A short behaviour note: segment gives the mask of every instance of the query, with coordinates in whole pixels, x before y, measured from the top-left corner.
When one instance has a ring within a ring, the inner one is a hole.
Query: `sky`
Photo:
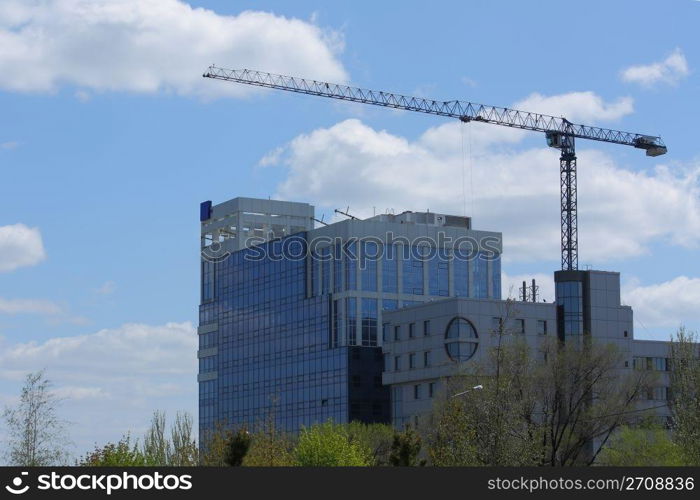
[[[142,434],[153,410],[197,412],[196,366],[199,253],[198,203],[244,196],[311,202],[318,216],[333,221],[333,208],[345,208],[362,217],[385,211],[427,210],[473,216],[474,228],[503,232],[504,297],[524,279],[537,278],[545,299],[553,299],[552,272],[560,267],[558,152],[547,147],[541,134],[243,86],[200,77],[209,65],[254,69],[444,100],[461,99],[566,117],[573,122],[662,136],[669,154],[649,159],[640,149],[578,140],[580,267],[621,272],[623,302],[634,307],[634,337],[666,341],[679,325],[700,328],[700,147],[696,117],[700,115],[700,43],[697,36],[700,2],[693,0],[638,0],[569,2],[516,0],[401,2],[109,0],[0,0],[0,406],[15,404],[25,374],[43,368],[63,401],[60,414],[70,422],[74,457],[127,432]]]

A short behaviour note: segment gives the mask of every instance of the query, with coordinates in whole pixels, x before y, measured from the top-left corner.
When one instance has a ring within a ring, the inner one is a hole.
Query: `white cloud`
[[[53,338],[40,342],[11,343],[0,338],[0,380],[5,388],[3,397],[7,399],[13,393],[18,393],[24,376],[29,372],[45,369],[47,377],[54,383],[56,394],[67,399],[62,403],[62,412],[68,420],[74,422],[70,433],[79,453],[84,453],[96,442],[102,444],[108,440],[116,441],[123,433],[131,430],[137,438],[148,423],[153,409],[166,410],[172,417],[177,409],[188,411],[196,416],[197,400],[197,337],[195,328],[188,322],[159,325],[126,324],[116,328],[101,330],[90,334]]]
[[[632,97],[622,97],[611,103],[605,103],[601,97],[590,91],[583,92],[573,92],[565,94],[550,96],[534,93],[513,105],[514,109],[540,113],[558,117],[562,116],[573,122],[593,123],[602,120],[615,120],[632,113],[634,109]]]
[[[249,94],[253,88],[202,79],[201,75],[209,64],[216,63],[225,67],[243,67],[341,82],[347,80],[347,74],[336,56],[343,48],[342,34],[323,29],[310,22],[259,11],[244,11],[237,15],[220,15],[211,10],[193,7],[179,0],[5,0],[0,6],[0,89],[24,92],[40,92],[53,91],[63,84],[75,85],[82,90],[75,94],[80,100],[90,95],[84,90],[144,92],[168,91],[183,95],[215,96],[220,95],[238,96]]]
[[[283,154],[276,152],[267,158],[278,159],[288,170],[286,179],[279,184],[276,195],[282,198],[306,198],[323,210],[349,205],[353,214],[361,217],[372,216],[374,206],[378,211],[429,210],[463,214],[462,152],[459,126],[466,126],[465,141],[472,143],[471,156],[465,151],[465,178],[468,213],[474,217],[474,227],[504,232],[505,260],[559,260],[559,161],[557,151],[545,147],[522,150],[513,150],[526,132],[483,124],[448,123],[428,130],[415,141],[371,128],[355,118],[296,137],[285,146]],[[693,248],[700,244],[700,164],[673,170],[659,165],[648,170],[631,171],[620,167],[607,155],[599,151],[579,149],[579,223],[581,264],[594,264],[644,254],[653,241],[662,241]],[[653,166],[650,160],[640,154],[639,165]]]
[[[674,85],[690,73],[687,61],[682,51],[677,47],[665,60],[646,65],[640,65],[628,67],[621,72],[621,77],[623,81],[637,83],[649,87],[653,86],[659,83]]]
[[[464,75],[461,79],[462,83],[469,87],[475,88],[478,85],[475,79],[465,76]]]
[[[108,280],[95,290],[96,293],[102,295],[108,295],[114,293],[116,290],[116,284],[114,281]]]
[[[61,386],[52,391],[58,398],[65,400],[103,399],[109,399],[109,394],[105,392],[103,388],[97,387],[69,386]]]
[[[64,307],[52,301],[43,299],[7,299],[0,296],[0,315],[35,315],[44,316],[47,324],[53,326],[65,324],[82,325],[89,323],[88,319],[82,316],[77,316],[73,315]]]
[[[63,314],[63,309],[58,305],[51,301],[39,299],[5,299],[0,296],[0,314],[6,314],[10,315],[25,314],[54,315],[58,315]]]
[[[23,224],[20,223],[12,225],[0,226],[0,272],[7,272],[12,271],[20,267],[35,265],[46,258],[46,254],[43,245],[41,234],[38,228],[31,228]]]
[[[0,143],[0,149],[5,150],[10,150],[14,149],[18,147],[19,143],[15,141],[6,141],[8,142],[4,142]]]
[[[700,278],[693,278],[685,276],[680,276],[668,281],[659,284],[645,285],[633,285],[622,289],[622,301],[633,307],[635,319],[643,328],[669,327],[669,336],[675,328],[683,324],[690,325],[699,322],[698,313],[700,309]]]

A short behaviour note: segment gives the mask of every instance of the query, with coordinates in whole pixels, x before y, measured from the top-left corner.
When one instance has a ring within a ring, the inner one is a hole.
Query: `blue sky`
[[[504,232],[506,284],[536,276],[551,299],[551,273],[558,268],[558,159],[540,135],[480,124],[461,125],[438,118],[278,92],[268,92],[200,78],[207,66],[246,67],[441,99],[463,99],[566,116],[573,121],[663,136],[670,153],[655,160],[632,148],[578,141],[581,265],[622,272],[623,300],[635,308],[635,337],[665,339],[680,323],[699,328],[700,276],[697,260],[700,241],[700,150],[695,119],[700,113],[700,44],[697,37],[700,3],[694,0],[601,2],[508,1],[460,2],[247,2],[155,0],[0,1],[0,327],[0,403],[12,403],[26,371],[44,368],[71,403],[64,411],[72,422],[76,454],[129,430],[140,432],[154,408],[196,410],[196,315],[198,300],[198,203],[204,200],[222,201],[237,196],[278,197],[314,203],[327,220],[337,206],[365,216],[388,208],[462,212],[465,205],[475,227]]]

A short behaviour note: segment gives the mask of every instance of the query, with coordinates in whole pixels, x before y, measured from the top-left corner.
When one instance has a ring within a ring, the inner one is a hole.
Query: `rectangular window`
[[[357,290],[357,278],[356,274],[357,266],[357,243],[353,241],[345,244],[345,282],[346,290]]]
[[[362,332],[362,346],[377,346],[377,300],[375,299],[362,298],[362,326],[361,324]]]
[[[501,264],[500,255],[496,255],[491,262],[492,274],[492,292],[491,297],[500,300],[501,298]]]
[[[343,287],[343,265],[341,247],[340,243],[336,243],[334,247],[334,258],[333,262],[334,272],[334,292],[342,292],[344,288]]]
[[[399,371],[400,369],[400,356],[395,356],[394,359],[394,371]]]
[[[426,367],[430,366],[430,351],[425,351],[423,354],[423,366]]]
[[[388,342],[389,340],[389,336],[390,324],[388,323],[384,323],[382,329],[382,336],[383,342]]]
[[[384,245],[384,253],[382,261],[382,288],[385,293],[398,293],[398,259],[395,245]]]
[[[421,387],[420,384],[416,384],[418,385],[414,385],[414,399],[420,399],[421,395],[421,390],[420,392]]]
[[[423,323],[423,330],[424,336],[429,336],[430,334],[430,320],[425,320]]]
[[[429,397],[432,398],[434,397],[435,391],[435,382],[430,382],[428,388],[429,386]]]
[[[403,245],[403,260],[402,264],[403,280],[402,293],[407,294],[420,295],[424,295],[423,276],[423,261],[420,257],[420,250],[415,246]]]
[[[460,248],[455,248],[452,261],[453,265],[454,294],[458,297],[469,297],[469,253],[466,249]]]
[[[444,248],[433,248],[430,248],[428,259],[428,276],[429,294],[435,296],[449,296],[449,276],[448,255]]]
[[[364,241],[361,246],[362,250],[360,265],[361,273],[361,285],[363,291],[377,291],[377,271],[378,249],[377,243],[369,241]]]
[[[215,269],[215,263],[207,260],[202,260],[202,292],[201,294],[203,302],[213,299],[214,297]]]
[[[332,259],[330,247],[324,247],[319,250],[319,254],[321,261],[321,293],[326,294],[331,292],[330,286],[331,260]]]
[[[346,327],[345,331],[347,338],[347,345],[357,345],[356,335],[357,315],[357,302],[355,297],[349,297],[345,299],[346,323]]]
[[[395,327],[394,325],[394,341],[399,341],[400,339],[400,325],[396,325]]]
[[[515,322],[515,333],[521,334],[525,334],[525,320],[523,319],[516,319]]]
[[[474,282],[474,298],[488,298],[488,261],[486,260],[485,253],[480,250],[472,262],[473,266]]]
[[[415,323],[410,323],[409,326],[409,338],[414,338],[415,334]]]
[[[396,310],[398,307],[398,301],[396,300],[388,299],[384,298],[382,301],[382,310],[387,311]]]
[[[415,366],[416,354],[414,353],[410,353],[409,356],[409,369],[413,369],[417,366]]]
[[[338,347],[340,344],[341,332],[344,321],[343,315],[341,309],[341,300],[333,300],[333,330],[331,344],[332,347]]]
[[[547,324],[546,320],[537,320],[537,334],[540,335],[547,335]]]

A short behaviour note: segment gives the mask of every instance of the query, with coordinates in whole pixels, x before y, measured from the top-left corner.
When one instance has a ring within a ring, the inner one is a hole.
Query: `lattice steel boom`
[[[560,165],[561,205],[561,261],[563,270],[574,270],[578,268],[577,199],[575,139],[578,138],[625,145],[646,150],[647,156],[657,156],[667,153],[667,148],[660,137],[571,123],[564,118],[501,107],[491,106],[458,100],[441,101],[312,80],[245,69],[236,70],[210,66],[203,77],[312,95],[455,118],[465,122],[476,121],[546,133],[548,145],[561,150]]]

